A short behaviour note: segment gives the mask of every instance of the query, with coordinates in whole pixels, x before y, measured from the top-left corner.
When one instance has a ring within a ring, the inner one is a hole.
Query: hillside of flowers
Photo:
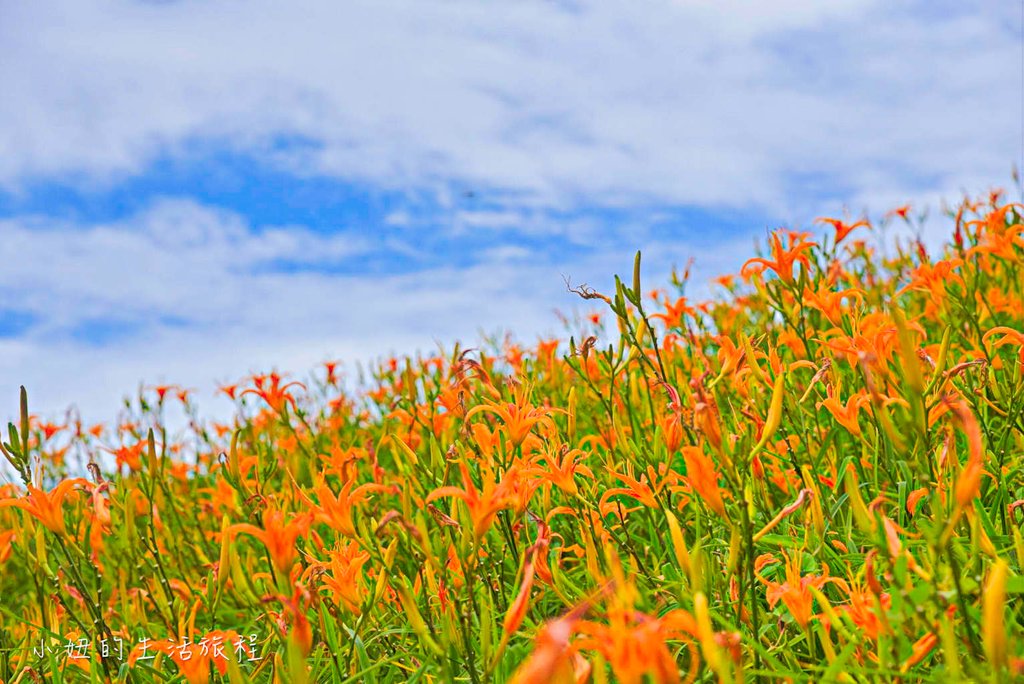
[[[906,206],[873,221],[821,217],[809,233],[778,229],[738,273],[717,279],[707,300],[688,297],[688,272],[676,272],[668,283],[645,283],[640,254],[608,292],[574,285],[580,307],[565,336],[524,346],[508,341],[383,362],[358,377],[329,362],[304,379],[266,372],[218,389],[237,406],[228,423],[206,418],[187,387],[147,387],[106,425],[39,418],[25,390],[2,440],[8,475],[0,492],[0,682],[41,682],[465,682],[469,683],[1010,681],[1024,673],[1024,208],[995,192],[952,208],[929,225],[947,236],[944,247],[885,237],[891,228],[915,236],[919,218]],[[188,429],[167,428],[170,410],[186,414]]]

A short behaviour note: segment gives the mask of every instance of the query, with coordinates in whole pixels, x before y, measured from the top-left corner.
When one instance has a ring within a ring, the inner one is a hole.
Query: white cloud
[[[451,180],[525,192],[525,200],[550,204],[655,202],[754,206],[782,213],[800,209],[815,177],[853,197],[882,188],[913,192],[964,178],[979,185],[1003,180],[1019,153],[1020,121],[1017,16],[1006,3],[968,3],[937,10],[930,5],[858,1],[714,2],[480,3],[407,0],[335,3],[213,2],[143,3],[112,0],[104,3],[24,3],[6,6],[0,28],[0,75],[7,105],[0,112],[0,182],[15,189],[30,175],[69,174],[86,182],[109,182],[119,174],[141,172],[153,156],[211,136],[279,160],[299,172],[323,172],[393,187],[436,187]],[[272,141],[285,134],[311,141],[297,153],[274,149]]]
[[[53,222],[42,218],[0,221],[0,259],[6,265],[0,275],[0,287],[29,299],[45,317],[45,326],[36,334],[43,338],[94,318],[136,318],[183,317],[195,323],[225,325],[239,316],[247,295],[253,302],[273,296],[273,277],[254,283],[246,279],[245,272],[285,261],[314,266],[361,253],[366,247],[365,240],[347,235],[318,235],[299,228],[266,228],[254,232],[232,213],[198,205],[188,200],[164,200],[125,222],[109,225],[83,226]]]

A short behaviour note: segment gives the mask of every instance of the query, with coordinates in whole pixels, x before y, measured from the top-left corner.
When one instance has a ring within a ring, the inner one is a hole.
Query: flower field
[[[219,388],[238,408],[227,424],[204,418],[186,387],[148,387],[110,424],[46,421],[32,414],[29,395],[3,441],[10,476],[0,490],[0,677],[3,682],[502,682],[1011,681],[1024,673],[1024,209],[995,193],[954,207],[939,222],[949,238],[941,250],[880,237],[887,226],[913,233],[916,219],[906,206],[872,222],[822,218],[811,234],[779,229],[739,273],[717,279],[710,300],[688,298],[687,272],[652,287],[641,279],[641,260],[607,293],[579,285],[580,310],[564,339],[541,340],[531,348],[501,341],[422,357],[389,359],[348,383],[330,362],[302,382],[268,372]],[[165,413],[183,408],[190,428],[168,432]]]

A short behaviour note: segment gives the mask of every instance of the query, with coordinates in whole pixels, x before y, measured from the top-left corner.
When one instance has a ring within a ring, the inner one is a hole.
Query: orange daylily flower
[[[1019,223],[1001,232],[986,232],[983,241],[970,250],[970,254],[987,254],[1009,260],[1021,261],[1024,250],[1024,236],[1020,235],[1024,232],[1024,224]]]
[[[528,553],[525,561],[519,590],[509,607],[503,621],[503,631],[502,646],[506,643],[512,634],[516,632],[524,619],[529,606],[530,593],[533,586],[536,569],[536,556],[537,550],[535,546]]]
[[[223,677],[227,672],[227,659],[236,657],[236,644],[241,643],[241,637],[233,630],[213,630],[199,638],[193,633],[179,641],[163,639],[137,644],[129,656],[128,665],[133,666],[139,658],[150,656],[152,651],[168,656],[176,665],[179,673],[190,684],[209,684],[211,663]],[[247,654],[251,650],[247,643],[242,647]]]
[[[909,213],[911,209],[911,205],[907,204],[891,210],[885,214],[885,218],[899,217],[906,221],[909,221]]]
[[[1018,346],[1019,350],[1018,358],[1023,365],[1024,363],[1024,332],[1005,326],[997,326],[987,331],[983,337],[983,341],[987,344],[991,338],[999,337],[993,342],[993,346],[997,348],[1008,345]]]
[[[354,488],[355,480],[348,480],[336,496],[326,482],[322,482],[313,490],[317,497],[318,503],[311,502],[303,493],[303,498],[309,503],[315,515],[315,519],[328,525],[348,537],[355,537],[357,534],[353,519],[353,514],[358,504],[367,499],[369,493],[391,491],[390,487],[374,483],[365,483]]]
[[[233,384],[221,385],[217,387],[218,392],[225,394],[228,398],[234,401],[238,392],[239,386],[238,382]]]
[[[835,583],[846,592],[850,600],[848,604],[836,607],[836,612],[845,613],[856,626],[871,640],[876,640],[884,633],[889,631],[884,615],[879,613],[879,607],[883,612],[891,607],[891,596],[887,593],[876,594],[873,590],[867,589],[859,585],[849,586],[844,582],[837,579]]]
[[[801,628],[806,628],[812,617],[814,597],[809,587],[818,589],[837,580],[828,576],[828,565],[822,565],[822,575],[802,575],[802,553],[798,551],[791,555],[786,553],[785,580],[781,583],[760,578],[767,586],[766,597],[770,607],[773,607],[781,600]]]
[[[1019,211],[1024,209],[1024,205],[1017,203],[1011,203],[995,208],[983,218],[965,223],[968,228],[977,227],[979,239],[977,246],[970,250],[968,254],[989,254],[1012,261],[1021,259],[1024,246],[1024,239],[1021,235],[1024,230],[1024,224],[1019,221],[1007,224],[1007,216],[1011,209]]]
[[[784,245],[780,235],[781,231],[776,231],[771,234],[770,245],[771,259],[758,257],[747,260],[741,268],[741,276],[746,278],[753,274],[762,273],[766,268],[774,271],[783,282],[790,283],[794,280],[793,269],[795,264],[799,263],[805,268],[809,267],[809,257],[805,254],[818,244],[806,240],[807,234],[786,231],[788,238],[788,246]]]
[[[288,575],[297,557],[296,540],[307,533],[312,517],[310,513],[298,515],[275,509],[265,513],[263,517],[263,529],[248,523],[240,523],[232,525],[228,528],[228,533],[233,535],[243,533],[253,536],[264,544],[276,570]]]
[[[870,228],[870,224],[865,218],[852,223],[848,223],[834,218],[820,217],[814,220],[819,223],[824,223],[832,226],[836,233],[834,245],[837,245],[844,240],[848,234],[857,228],[862,227],[866,227]]]
[[[506,474],[506,478],[499,483],[494,481],[492,474],[488,468],[482,468],[483,485],[481,490],[477,490],[465,462],[459,462],[464,487],[446,486],[436,489],[427,496],[425,503],[429,503],[439,498],[452,497],[462,500],[468,507],[473,524],[475,537],[479,541],[484,537],[499,510],[509,507],[511,502],[508,482],[510,477],[515,477],[516,473]]]
[[[995,318],[999,314],[1006,314],[1011,315],[1020,310],[1024,310],[1024,301],[1012,293],[993,285],[984,291],[975,292],[975,301],[983,320]]]
[[[897,337],[897,329],[888,318],[883,319],[873,316],[864,318],[856,323],[853,335],[847,335],[837,328],[818,338],[831,350],[842,355],[851,366],[855,366],[862,361],[870,363],[880,367],[886,365],[893,355]]]
[[[858,423],[858,417],[861,409],[870,403],[870,397],[860,393],[851,395],[844,405],[833,393],[833,388],[829,385],[827,398],[817,404],[818,408],[826,408],[839,423],[855,436],[861,436],[861,430]]]
[[[140,471],[142,466],[141,459],[143,453],[147,448],[148,440],[141,440],[133,446],[121,446],[114,450],[105,448],[104,449],[115,456],[115,460],[118,470],[127,465],[128,469],[134,472]]]
[[[639,480],[634,477],[631,465],[627,464],[626,473],[611,472],[610,474],[626,486],[607,489],[602,496],[600,502],[600,510],[604,511],[610,497],[619,494],[626,495],[651,508],[660,508],[657,498],[664,489],[678,479],[678,474],[669,470],[663,463],[660,473],[656,473],[653,465],[648,466],[646,473],[642,474]]]
[[[552,339],[550,340],[540,340],[537,345],[536,349],[535,358],[544,362],[545,366],[549,368],[553,367],[555,359],[555,354],[559,345],[559,339]]]
[[[344,543],[340,543],[336,549],[328,552],[328,561],[315,563],[315,567],[323,573],[321,578],[322,588],[332,595],[335,605],[357,615],[360,613],[363,600],[363,567],[369,559],[369,553],[360,549],[359,544],[353,540]]]
[[[656,684],[676,684],[680,681],[678,666],[669,642],[682,640],[690,650],[691,674],[696,672],[699,662],[695,640],[700,630],[694,617],[685,610],[675,609],[657,617],[646,614],[634,609],[636,589],[628,585],[619,587],[608,610],[606,623],[582,620],[575,628],[580,637],[576,643],[576,648],[599,651],[611,667],[617,681],[627,684],[641,684],[647,675]]]
[[[46,441],[50,439],[56,434],[64,430],[68,427],[66,424],[56,424],[48,421],[46,422],[40,422],[36,420],[36,425],[43,434],[43,441]]]
[[[512,445],[516,447],[522,444],[526,438],[537,424],[545,424],[553,429],[554,425],[549,415],[556,410],[546,407],[535,407],[527,401],[528,389],[524,387],[516,391],[515,402],[504,402],[498,401],[483,403],[471,409],[466,415],[466,421],[479,413],[491,413],[497,416],[502,422],[507,430]]]
[[[255,394],[266,402],[276,413],[281,414],[284,410],[286,405],[290,405],[294,411],[297,407],[296,398],[288,391],[292,387],[306,388],[304,384],[296,381],[281,384],[282,378],[278,373],[274,372],[269,374],[252,376],[254,387],[244,390],[240,396],[248,394]]]
[[[312,649],[313,639],[312,627],[306,613],[312,600],[312,596],[306,589],[304,585],[296,584],[291,596],[276,595],[264,597],[263,602],[267,603],[273,601],[281,604],[281,609],[276,611],[271,610],[266,613],[279,633],[287,638],[290,652],[294,649],[301,658],[307,657]]]
[[[693,419],[694,427],[700,431],[712,446],[715,449],[720,451],[723,443],[720,421],[720,416],[716,406],[710,399],[706,401],[699,401],[694,404],[693,411]],[[683,438],[680,424],[677,440],[669,451],[673,453]]]
[[[831,324],[838,325],[844,317],[843,300],[850,300],[863,301],[863,291],[856,288],[840,291],[835,291],[827,282],[822,281],[815,290],[808,286],[804,289],[803,296],[808,306],[822,312]]]
[[[667,451],[670,454],[674,454],[679,448],[685,436],[683,428],[683,415],[681,410],[674,406],[670,406],[670,410],[659,415],[656,420],[656,425],[661,431],[661,435]]]
[[[33,486],[29,485],[26,493],[22,497],[0,500],[0,507],[15,507],[24,510],[37,520],[53,533],[63,536],[67,534],[64,517],[63,502],[76,486],[88,487],[90,483],[85,478],[74,478],[61,481],[52,491],[48,492]]]
[[[962,267],[963,261],[958,258],[938,261],[934,264],[924,261],[912,271],[910,281],[896,292],[898,297],[909,291],[927,292],[930,296],[931,306],[935,308],[940,307],[946,299],[948,286],[955,283],[963,284],[963,278],[957,271]]]
[[[236,490],[230,485],[226,479],[222,477],[217,477],[214,482],[214,487],[199,488],[197,492],[208,496],[208,500],[203,501],[202,507],[204,511],[215,513],[219,515],[226,511],[230,511],[234,509],[235,505]]]
[[[939,642],[938,636],[933,632],[928,632],[913,644],[911,655],[907,658],[901,666],[900,671],[905,672],[919,663],[927,657]]]
[[[929,494],[929,487],[921,487],[916,489],[908,494],[906,502],[906,508],[909,514],[912,515],[916,514],[917,507],[921,499]]]
[[[462,416],[465,412],[465,404],[466,390],[461,383],[454,383],[441,390],[436,400],[438,405],[444,408],[447,413],[451,413],[457,416]]]
[[[745,350],[742,344],[738,345],[732,337],[725,335],[718,335],[712,339],[718,346],[718,350],[716,355],[721,367],[720,374],[726,375],[738,369],[745,359]]]
[[[667,328],[682,327],[683,317],[687,315],[696,316],[696,310],[688,305],[688,301],[686,297],[680,297],[673,303],[665,302],[665,312],[651,314],[649,318],[662,320]]]
[[[510,684],[582,684],[589,681],[591,666],[579,653],[577,648],[570,642],[576,625],[585,609],[585,606],[548,623],[541,628],[535,640],[534,650],[513,674]]]
[[[488,464],[494,464],[495,455],[501,446],[500,433],[500,428],[490,429],[486,424],[480,423],[473,423],[469,429],[471,434],[480,454]]]
[[[968,507],[979,494],[981,485],[981,478],[984,471],[985,453],[982,431],[976,417],[964,401],[948,397],[943,397],[940,405],[948,408],[953,415],[954,422],[964,433],[967,439],[968,449],[968,459],[957,480],[955,491],[955,498],[959,510]]]
[[[164,401],[167,393],[173,390],[179,389],[178,385],[156,385],[151,388],[157,393],[158,403],[162,404]]]
[[[17,539],[15,531],[11,530],[4,532],[0,532],[0,565],[6,562],[11,555],[13,542]]]
[[[590,479],[594,477],[593,472],[581,462],[587,455],[582,449],[571,449],[564,443],[558,451],[552,450],[543,454],[544,462],[531,467],[526,470],[527,474],[536,475],[569,494],[574,495],[578,492],[574,477],[578,473]]]
[[[334,385],[338,382],[337,369],[339,365],[339,361],[325,361],[323,365],[326,375],[325,382],[329,385]]]
[[[672,641],[685,641],[689,648],[694,669],[698,663],[697,652],[692,639],[697,630],[692,617],[679,608],[657,618],[635,611],[630,616],[618,614],[610,618],[608,625],[586,621],[577,628],[583,636],[578,642],[578,647],[599,651],[611,666],[617,681],[627,684],[640,684],[645,681],[651,681],[657,684],[677,684],[680,680],[675,657],[667,642]],[[645,675],[649,676],[651,680],[645,680]]]
[[[718,483],[719,476],[710,457],[704,454],[700,447],[690,446],[683,448],[682,453],[686,465],[687,473],[686,479],[708,507],[722,517],[727,518],[725,506]]]

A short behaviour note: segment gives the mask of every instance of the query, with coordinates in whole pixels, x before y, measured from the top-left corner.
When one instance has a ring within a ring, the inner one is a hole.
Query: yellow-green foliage
[[[431,357],[388,359],[347,392],[333,363],[301,385],[272,372],[220,389],[238,405],[229,425],[202,419],[186,389],[149,387],[116,424],[48,424],[27,412],[9,429],[4,451],[20,481],[0,490],[0,677],[3,681],[564,682],[1007,680],[1024,673],[1021,564],[1024,559],[1024,241],[1020,205],[1003,203],[996,193],[948,216],[949,242],[940,255],[913,243],[878,247],[880,225],[913,223],[906,207],[876,224],[822,218],[815,234],[779,230],[737,276],[720,278],[711,301],[687,299],[685,277],[650,292],[641,291],[640,265],[610,293],[579,289],[585,308],[567,340],[543,340],[530,349],[507,343]],[[178,436],[165,433],[163,415],[171,403],[183,403],[193,426]],[[101,641],[126,649],[101,658]]]

